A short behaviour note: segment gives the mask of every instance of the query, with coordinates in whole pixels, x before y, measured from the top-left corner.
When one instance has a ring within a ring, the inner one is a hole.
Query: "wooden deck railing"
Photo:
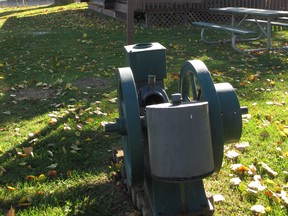
[[[156,9],[167,8],[167,6],[174,7],[183,8],[183,7],[191,9],[196,8],[194,9],[198,9],[207,10],[208,8],[215,7],[227,7],[231,6],[238,7],[261,8],[265,9],[286,10],[288,10],[288,1],[286,0],[135,0],[135,9],[143,11],[151,9]]]

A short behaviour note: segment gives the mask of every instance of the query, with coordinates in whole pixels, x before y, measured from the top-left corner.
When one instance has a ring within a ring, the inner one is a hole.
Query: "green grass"
[[[85,3],[61,6],[0,8],[0,162],[0,214],[5,215],[12,206],[17,215],[122,215],[133,211],[133,205],[121,186],[110,179],[110,157],[112,147],[121,145],[119,136],[105,133],[102,126],[103,122],[113,121],[118,115],[117,103],[113,100],[117,95],[117,68],[126,66],[124,50],[126,32],[124,23],[95,14],[87,10]],[[275,193],[287,191],[288,143],[287,124],[288,100],[288,59],[286,51],[273,51],[247,54],[234,52],[229,44],[223,45],[206,45],[200,41],[200,29],[188,26],[184,27],[143,29],[140,25],[135,28],[135,42],[158,42],[167,48],[167,67],[168,75],[165,84],[168,95],[178,91],[178,75],[185,60],[200,59],[207,65],[215,82],[229,82],[236,88],[241,105],[248,106],[250,117],[244,121],[241,142],[249,142],[250,147],[240,154],[239,159],[231,160],[225,156],[222,170],[205,180],[205,188],[210,193],[223,195],[225,200],[215,204],[215,215],[255,215],[250,209],[254,204],[262,204],[266,209],[267,215],[287,215],[287,203],[269,195],[268,191]],[[255,194],[246,191],[253,177],[246,172],[242,173],[231,171],[230,165],[240,163],[247,167],[252,164],[257,168],[257,174],[262,177],[262,184],[268,188]],[[283,42],[282,36],[288,37],[287,31],[272,32],[277,36],[273,43]],[[262,161],[279,174],[271,177],[261,166]],[[239,186],[230,186],[230,179],[234,177],[238,177],[243,181]],[[33,155],[21,157],[26,147],[33,147]],[[235,150],[235,144],[225,145],[225,153],[229,150]],[[47,166],[58,164],[54,169],[57,173],[51,174]],[[26,179],[29,175],[33,176],[31,181]],[[45,179],[38,178],[44,173]]]

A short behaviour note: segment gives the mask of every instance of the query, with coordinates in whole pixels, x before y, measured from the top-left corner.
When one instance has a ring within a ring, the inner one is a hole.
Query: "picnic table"
[[[288,27],[288,23],[284,21],[288,16],[288,11],[271,10],[263,9],[250,8],[240,7],[225,7],[223,8],[211,8],[209,9],[211,12],[231,15],[231,26],[225,26],[207,22],[194,22],[191,24],[203,27],[202,28],[201,35],[202,40],[207,43],[214,43],[217,41],[211,41],[207,40],[206,34],[206,30],[210,28],[231,32],[231,38],[223,40],[219,42],[224,42],[231,41],[232,45],[232,48],[238,51],[252,51],[278,49],[287,49],[287,46],[277,47],[271,47],[272,29],[272,25]],[[240,50],[236,45],[237,42],[242,41],[249,41],[258,40],[262,38],[263,36],[266,37],[266,48]],[[258,33],[250,29],[247,29],[247,24],[243,30],[243,22],[252,22],[258,25],[260,31]],[[241,35],[253,35],[253,37],[247,38],[240,38]]]

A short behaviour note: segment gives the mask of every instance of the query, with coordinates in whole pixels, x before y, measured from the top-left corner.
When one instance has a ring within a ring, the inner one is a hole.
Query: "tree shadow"
[[[74,129],[67,131],[63,134],[58,132],[60,127],[74,117],[77,110],[64,116],[55,124],[49,125],[22,143],[5,152],[0,158],[0,163],[5,170],[4,177],[0,179],[0,184],[5,187],[25,184],[27,186],[31,188],[31,192],[23,192],[14,196],[13,199],[0,199],[0,206],[3,212],[7,212],[11,206],[15,206],[17,212],[28,211],[47,204],[47,208],[60,207],[66,215],[124,215],[128,209],[132,209],[130,200],[124,190],[124,185],[114,183],[108,180],[111,153],[110,149],[119,141],[119,137],[112,134],[108,136],[101,128],[93,130],[91,129],[81,130],[81,134],[76,135]],[[23,152],[24,147],[33,147],[33,157],[30,155],[17,154],[17,151]],[[27,207],[20,200],[24,197],[30,197]],[[43,182],[37,180],[37,177],[43,173],[47,179]],[[54,169],[47,168],[52,164],[58,164]],[[50,175],[49,170],[57,171],[57,174]],[[58,189],[49,188],[49,181],[52,186]],[[41,183],[46,185],[42,189]],[[35,178],[31,180],[31,176],[35,176]]]
[[[103,216],[126,215],[130,212],[134,212],[129,195],[123,190],[122,186],[116,186],[112,183],[108,182],[105,183],[101,182],[91,182],[79,181],[77,185],[71,185],[69,186],[65,185],[58,187],[59,191],[55,190],[52,192],[44,192],[40,191],[29,196],[28,198],[30,202],[28,203],[19,203],[19,200],[23,199],[24,195],[20,195],[13,201],[8,201],[1,198],[0,199],[2,210],[7,210],[3,212],[8,212],[11,206],[15,206],[15,212],[20,213],[29,214],[30,209],[37,214],[37,210],[36,212],[32,210],[38,207],[41,208],[40,204],[47,207],[46,213],[52,212],[55,216],[55,207],[59,208],[58,215],[88,215]]]

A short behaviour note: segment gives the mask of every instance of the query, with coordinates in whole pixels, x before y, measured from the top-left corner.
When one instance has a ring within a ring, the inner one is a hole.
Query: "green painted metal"
[[[223,123],[224,135],[223,133],[224,139],[224,143],[233,143],[238,142],[241,136],[242,132],[242,113],[238,99],[233,87],[228,83],[220,83],[214,85],[216,90],[218,99],[220,104]]]
[[[163,79],[167,76],[166,67],[166,48],[161,45],[162,44],[156,43],[142,43],[138,44],[125,46],[126,53],[127,63],[133,72],[135,82],[147,82],[149,75],[156,75],[156,79],[159,80]]]
[[[127,58],[129,67],[121,68],[118,69],[118,101],[119,117],[116,122],[105,126],[105,131],[118,131],[121,135],[124,153],[125,170],[129,187],[139,186],[143,186],[147,196],[152,211],[152,215],[164,215],[168,216],[181,215],[212,215],[214,211],[213,205],[207,197],[204,188],[202,178],[178,182],[172,180],[155,179],[151,174],[151,170],[149,156],[147,122],[145,119],[147,105],[168,102],[169,99],[165,92],[163,79],[166,77],[165,49],[157,43],[142,44],[126,46]],[[212,172],[221,170],[224,148],[224,143],[233,142],[240,140],[242,128],[242,120],[241,115],[245,110],[240,108],[239,102],[233,87],[227,83],[222,83],[214,85],[209,71],[204,63],[199,60],[191,60],[184,63],[181,69],[180,80],[180,91],[184,102],[195,101],[204,102],[208,102],[209,114],[209,121],[211,133],[213,156]],[[174,103],[181,103],[181,97],[178,95],[176,99],[174,94]],[[141,114],[144,120],[140,120]],[[175,158],[175,160],[181,160],[181,158]]]
[[[189,181],[180,183],[168,182],[161,182],[154,179],[148,174],[145,178],[145,191],[150,204],[153,216],[166,215],[164,216],[187,215],[203,215],[208,216],[213,214],[214,210],[212,205],[205,192],[204,185],[202,180]]]
[[[187,61],[183,64],[180,75],[180,92],[182,95],[183,101],[190,101],[192,96],[193,101],[208,101],[210,121],[210,126],[213,149],[214,163],[216,173],[220,170],[222,165],[224,146],[223,127],[223,122],[221,114],[221,110],[216,91],[209,71],[206,66],[202,61],[198,60],[190,60],[192,61]],[[200,90],[198,91],[197,86]]]
[[[141,123],[139,110],[138,99],[134,80],[132,70],[128,67],[123,68],[119,68],[118,89],[118,98],[119,118],[122,126],[126,132],[121,135],[123,147],[125,153],[124,158],[125,167],[129,186],[133,186],[139,184],[143,184],[144,172],[144,159],[143,148]],[[119,130],[124,130],[119,128]]]

